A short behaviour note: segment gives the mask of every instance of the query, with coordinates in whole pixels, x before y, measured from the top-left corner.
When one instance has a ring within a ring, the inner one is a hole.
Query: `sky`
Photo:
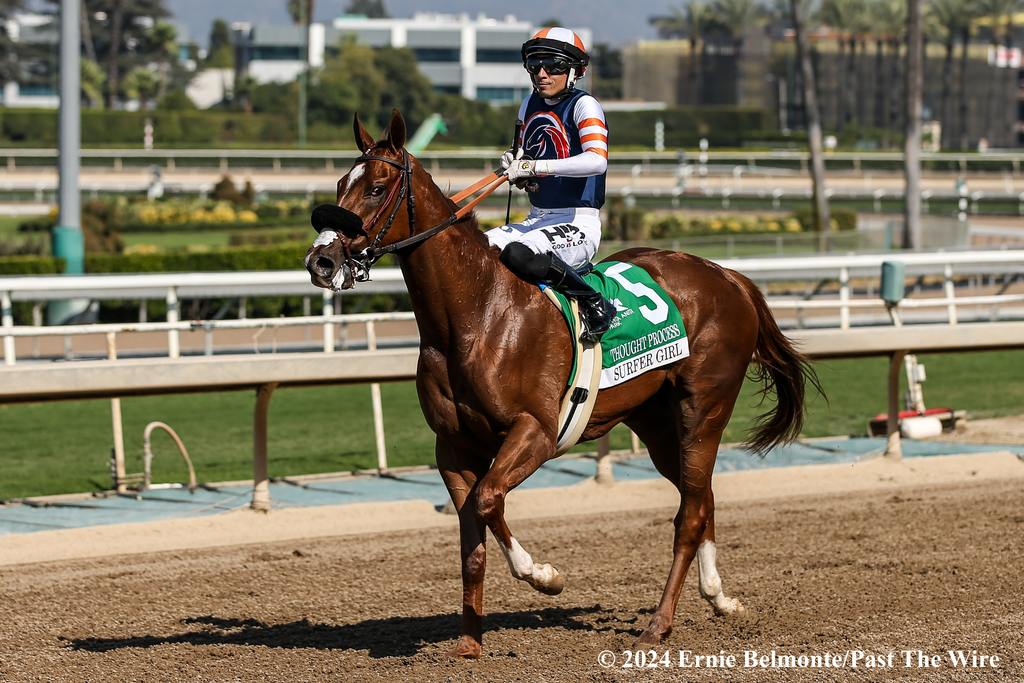
[[[654,33],[647,21],[650,16],[667,13],[671,7],[681,5],[681,0],[526,0],[385,0],[386,9],[393,17],[409,17],[416,11],[477,14],[481,12],[497,19],[512,14],[521,19],[539,22],[556,17],[568,25],[592,29],[595,41],[621,46],[646,38],[654,38]],[[288,23],[287,0],[165,0],[176,21],[186,26],[191,39],[202,45],[206,44],[211,23],[217,17],[229,21],[248,21],[254,23]],[[316,0],[314,16],[317,21],[327,21],[343,12],[349,0]]]

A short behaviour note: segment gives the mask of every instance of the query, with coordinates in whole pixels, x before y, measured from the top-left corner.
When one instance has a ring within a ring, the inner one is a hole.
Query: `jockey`
[[[596,254],[601,236],[600,209],[604,202],[608,149],[607,126],[603,110],[596,98],[574,87],[576,78],[583,77],[590,59],[579,36],[568,28],[543,28],[521,46],[523,62],[535,89],[521,104],[518,119],[524,122],[519,134],[518,154],[509,149],[500,159],[510,182],[528,190],[532,209],[525,221],[486,231],[490,244],[501,250],[500,260],[513,272],[529,282],[542,282],[578,302],[584,327],[583,340],[596,342],[609,328],[617,309],[584,281],[577,269],[585,268]]]

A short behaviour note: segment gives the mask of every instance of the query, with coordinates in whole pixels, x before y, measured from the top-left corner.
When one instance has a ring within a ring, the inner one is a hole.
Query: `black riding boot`
[[[552,253],[548,276],[549,284],[557,291],[566,296],[577,300],[584,328],[580,338],[584,341],[597,342],[609,328],[617,313],[615,306],[590,286],[586,282],[576,271],[558,257]]]

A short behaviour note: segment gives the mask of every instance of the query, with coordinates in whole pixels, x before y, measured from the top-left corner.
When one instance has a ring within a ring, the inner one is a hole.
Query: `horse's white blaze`
[[[701,594],[713,607],[717,614],[724,615],[742,613],[745,609],[738,599],[727,597],[723,592],[721,579],[716,566],[717,549],[715,543],[711,541],[704,541],[698,548],[697,554],[699,573],[699,590]]]
[[[365,163],[359,163],[353,167],[348,176],[344,190],[346,192],[361,178],[365,171]]]
[[[513,536],[511,541],[511,547],[507,549],[501,541],[497,542],[509,565],[511,573],[515,578],[526,581],[535,587],[540,586],[548,587],[558,579],[558,571],[549,564],[537,565],[529,554]]]
[[[313,244],[313,247],[328,246],[334,242],[338,237],[338,233],[332,230],[324,230],[318,235]]]

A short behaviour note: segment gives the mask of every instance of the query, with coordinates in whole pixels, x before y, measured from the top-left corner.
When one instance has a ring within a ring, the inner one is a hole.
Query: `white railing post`
[[[168,287],[165,300],[167,309],[166,319],[168,323],[174,324],[179,322],[178,296],[176,287]],[[180,351],[179,334],[177,329],[168,329],[168,354],[170,358],[175,359],[180,358]]]
[[[952,264],[947,263],[944,267],[944,290],[948,302],[947,309],[948,320],[949,324],[954,325],[958,323],[955,296],[955,291],[953,277]]]
[[[0,315],[2,315],[2,325],[5,329],[13,327],[13,316],[11,294],[7,290],[0,293]],[[4,359],[4,364],[9,366],[14,365],[16,361],[15,340],[13,336],[6,334],[3,339]]]
[[[333,315],[333,293],[329,290],[325,290],[322,294],[322,315],[328,320],[323,325],[323,352],[333,352],[335,347],[334,342],[334,330],[333,323],[329,322],[329,317]]]
[[[388,469],[385,437],[384,432],[380,383],[372,383],[371,388],[371,396],[378,464],[378,472],[382,475],[387,473]],[[377,351],[375,325],[374,321],[366,321],[367,351]]]
[[[847,267],[840,268],[840,300],[841,304],[840,311],[840,328],[844,330],[849,329],[850,321],[850,315],[849,300],[850,296],[849,277],[849,271]]]
[[[126,476],[125,456],[121,404],[120,398],[111,398],[112,431],[113,435],[114,481],[115,490],[119,493],[124,493],[127,487],[125,482]],[[117,361],[116,333],[110,331],[106,336],[108,359],[112,361]]]

